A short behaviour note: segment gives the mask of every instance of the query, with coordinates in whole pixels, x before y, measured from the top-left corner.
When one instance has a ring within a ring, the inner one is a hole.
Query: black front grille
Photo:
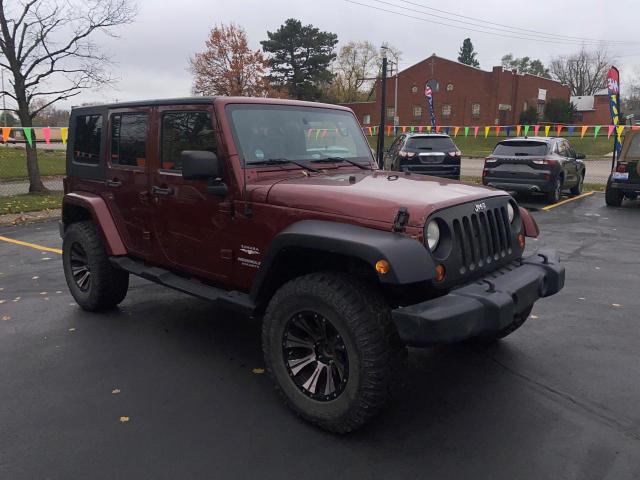
[[[483,212],[476,213],[453,220],[454,242],[454,254],[459,255],[460,274],[471,272],[511,255],[513,251],[513,241],[506,206],[499,206],[494,208],[490,208]]]

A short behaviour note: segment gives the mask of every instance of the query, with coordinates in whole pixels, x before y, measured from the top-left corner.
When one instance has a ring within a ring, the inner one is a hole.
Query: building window
[[[475,118],[479,118],[480,116],[480,103],[472,103],[471,108],[472,117]]]
[[[386,115],[387,117],[393,119],[391,118],[395,117],[395,111],[393,107],[387,107],[386,111]]]
[[[175,112],[165,113],[162,117],[161,148],[161,155],[162,169],[173,170],[181,170],[181,152],[185,150],[195,150],[217,152],[215,135],[212,126],[211,115],[207,112],[200,112],[191,111],[187,112]]]
[[[539,103],[538,102],[537,107],[538,118],[542,118],[544,113],[544,108],[545,104],[543,103]]]
[[[363,116],[363,124],[366,125],[370,124],[371,122],[371,116],[368,114]]]
[[[414,95],[415,94],[418,92],[418,87],[415,85],[413,85],[411,89],[411,91]]]
[[[439,84],[436,79],[432,79],[427,82],[427,85],[431,88],[433,93],[435,93],[439,91]]]
[[[146,159],[146,148],[148,129],[148,115],[145,113],[134,113],[130,114],[119,114],[111,116],[111,163],[115,165],[120,165],[145,167]]]
[[[443,104],[442,109],[442,114],[443,118],[449,118],[451,115],[452,109],[450,104]]]
[[[577,112],[575,117],[575,121],[580,122],[584,121],[584,117],[583,112]]]
[[[88,116],[77,116],[75,124],[75,139],[73,143],[73,156],[74,162],[90,164],[99,164],[101,140],[102,124],[102,115],[90,115]]]
[[[452,83],[448,83],[446,86],[446,91],[448,92],[452,92],[454,89],[454,85]]]
[[[422,107],[418,105],[414,105],[412,108],[414,118],[418,119],[422,117]]]

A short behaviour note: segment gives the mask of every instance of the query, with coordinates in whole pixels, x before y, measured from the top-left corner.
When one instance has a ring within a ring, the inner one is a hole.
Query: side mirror
[[[207,151],[187,150],[181,152],[182,170],[182,174],[183,178],[191,180],[203,180],[215,179],[221,176],[221,166],[218,158],[215,153]]]
[[[584,159],[586,158],[585,154],[581,153],[576,153],[576,159]]]

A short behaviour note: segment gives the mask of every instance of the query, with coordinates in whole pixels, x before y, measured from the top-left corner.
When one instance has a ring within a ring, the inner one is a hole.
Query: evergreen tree
[[[458,61],[461,63],[475,67],[479,67],[479,63],[476,59],[477,52],[474,51],[474,48],[470,38],[466,38],[463,42],[459,52]]]
[[[318,100],[327,86],[333,80],[333,75],[329,69],[330,64],[336,57],[334,50],[338,40],[335,34],[322,31],[310,25],[303,26],[299,20],[289,18],[276,32],[267,32],[268,40],[260,42],[264,51],[271,55],[268,61],[270,69],[269,81],[277,88],[286,88],[291,98],[307,100]]]

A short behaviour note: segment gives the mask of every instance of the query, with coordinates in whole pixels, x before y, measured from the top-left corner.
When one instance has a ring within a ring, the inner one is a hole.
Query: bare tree
[[[10,82],[12,90],[2,92],[16,102],[16,112],[23,127],[32,127],[34,118],[38,113],[59,101],[68,99],[77,95],[85,89],[96,87],[114,81],[105,69],[110,65],[109,59],[90,39],[97,31],[115,37],[113,28],[131,22],[137,13],[136,6],[129,0],[34,0],[14,1],[0,0],[0,66],[9,70],[13,76]],[[40,177],[35,144],[26,146],[27,166],[31,192],[46,192]]]
[[[351,41],[341,47],[337,58],[334,67],[336,74],[332,83],[331,89],[333,94],[339,102],[346,103],[360,100],[363,95],[361,89],[365,83],[369,82],[375,74],[378,54],[373,44],[367,41],[359,42]]]
[[[583,47],[578,53],[570,55],[557,57],[551,61],[550,69],[551,73],[554,78],[570,87],[572,95],[579,96],[592,95],[597,91],[605,86],[606,75],[613,60],[605,48],[601,48],[593,50],[587,50]]]

